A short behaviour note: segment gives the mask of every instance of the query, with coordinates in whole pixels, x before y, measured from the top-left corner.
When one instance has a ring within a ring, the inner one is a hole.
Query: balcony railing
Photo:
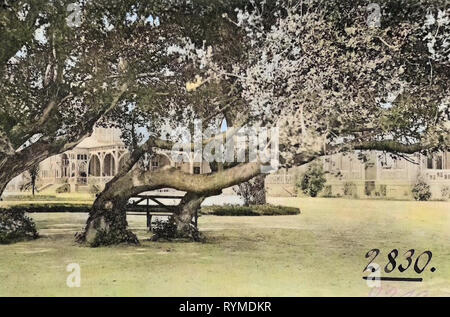
[[[94,185],[99,184],[104,184],[108,182],[113,179],[113,176],[107,176],[99,177],[91,176],[89,177],[88,178],[88,184]]]
[[[76,177],[75,180],[76,184],[81,185],[94,185],[105,184],[110,181],[113,177],[114,176],[95,177],[97,176],[91,176],[87,177]],[[68,183],[74,182],[74,178],[66,178],[66,181],[70,182]]]
[[[295,177],[294,175],[284,174],[281,174],[277,175],[268,175],[266,178],[267,185],[268,184],[294,184],[295,182]]]
[[[449,181],[450,183],[450,169],[447,169],[443,170],[426,170],[423,172],[423,176],[424,174],[426,180],[431,181]]]
[[[88,183],[88,178],[86,177],[78,177],[77,180],[77,184],[82,185],[87,185]]]

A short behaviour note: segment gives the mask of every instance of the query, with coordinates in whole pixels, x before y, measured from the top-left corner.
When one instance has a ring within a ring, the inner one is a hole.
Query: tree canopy
[[[280,127],[281,160],[288,166],[302,163],[310,157],[347,150],[383,150],[398,153],[411,153],[449,148],[449,70],[448,29],[450,12],[447,5],[439,1],[395,1],[380,2],[380,27],[370,27],[367,22],[367,6],[364,1],[348,3],[344,1],[306,1],[301,4],[280,1],[274,10],[268,12],[264,2],[223,17],[242,34],[243,54],[236,60],[226,63],[214,54],[221,49],[211,46],[201,50],[196,48],[184,53],[184,57],[198,67],[197,75],[205,85],[212,81],[231,83],[244,103],[235,113],[249,113],[249,122]]]

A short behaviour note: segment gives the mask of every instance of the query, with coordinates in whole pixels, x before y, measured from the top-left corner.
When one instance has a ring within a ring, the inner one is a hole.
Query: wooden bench
[[[147,219],[147,227],[151,233],[152,231],[152,216],[162,216],[173,217],[174,212],[180,206],[176,205],[166,205],[158,199],[177,199],[181,200],[184,196],[174,195],[164,194],[166,195],[161,194],[149,195],[140,194],[129,198],[136,200],[127,205],[127,215],[146,215]],[[197,228],[198,226],[198,214],[196,211],[192,224]],[[157,205],[151,205],[149,201],[153,201]],[[145,201],[145,205],[140,204]]]

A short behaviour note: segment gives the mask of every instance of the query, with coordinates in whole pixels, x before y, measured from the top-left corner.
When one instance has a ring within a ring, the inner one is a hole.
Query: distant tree
[[[244,201],[244,206],[255,205],[262,205],[266,203],[265,177],[267,175],[260,175],[247,182],[240,184],[235,191],[239,195],[241,196]]]
[[[326,182],[325,173],[322,164],[314,162],[308,167],[305,173],[301,176],[299,181],[297,185],[304,193],[312,197],[316,197],[323,188]]]
[[[441,193],[442,199],[447,200],[450,198],[450,187],[446,185],[444,185],[441,189]]]
[[[20,188],[23,190],[27,190],[31,189],[33,197],[34,195],[35,197],[35,193],[37,190],[36,185],[40,170],[39,164],[37,164],[33,166],[27,171],[28,173],[29,180]]]
[[[40,169],[39,164],[37,164],[28,170],[28,172],[30,176],[30,183],[32,191],[32,194],[34,197],[36,189],[36,183],[39,175]]]

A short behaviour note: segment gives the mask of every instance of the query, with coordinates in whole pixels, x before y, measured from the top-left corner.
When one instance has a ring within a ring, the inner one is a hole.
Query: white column
[[[100,177],[103,177],[104,169],[104,156],[102,152],[99,157],[100,161]]]
[[[114,154],[114,175],[117,175],[119,170],[119,157],[118,150],[117,148],[114,152],[115,156]]]

